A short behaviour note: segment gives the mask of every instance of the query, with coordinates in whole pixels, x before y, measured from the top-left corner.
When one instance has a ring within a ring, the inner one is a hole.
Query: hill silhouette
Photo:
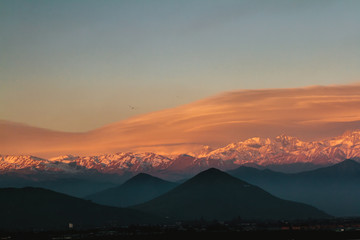
[[[86,199],[89,199],[97,203],[112,206],[125,207],[142,203],[157,197],[173,188],[178,184],[166,181],[156,177],[144,173],[140,173],[119,186],[107,189],[91,195],[87,196]]]
[[[246,167],[240,167],[229,172],[231,175],[244,180],[261,187],[277,196],[291,200],[300,201],[314,206],[324,210],[332,215],[341,216],[360,216],[360,210],[359,206],[360,198],[360,163],[350,159],[327,167],[319,168],[314,170],[291,174],[286,174],[272,171],[267,169],[262,170]]]
[[[346,159],[346,160],[328,167],[320,168],[310,171],[303,172],[295,174],[293,174],[297,177],[301,177],[306,176],[308,177],[313,176],[319,177],[318,176],[324,177],[329,176],[339,178],[347,179],[355,177],[355,178],[360,176],[360,163],[354,160],[350,159]]]
[[[326,218],[330,216],[315,208],[305,204],[283,200],[274,196],[258,187],[247,183],[215,168],[211,168],[198,174],[194,177],[165,194],[147,202],[133,207],[134,208],[140,210],[158,214],[171,219],[185,220],[204,219],[211,220],[215,219],[220,220],[228,220],[239,217],[246,219],[294,219],[317,218]]]
[[[123,209],[99,205],[92,202],[63,194],[40,188],[27,187],[25,188],[6,188],[0,189],[0,229],[11,230],[24,230],[43,229],[47,230],[52,229],[67,229],[69,222],[73,223],[76,228],[81,228],[96,227],[108,225],[124,225],[136,223],[150,223],[159,221],[160,219],[149,214],[131,209]]]

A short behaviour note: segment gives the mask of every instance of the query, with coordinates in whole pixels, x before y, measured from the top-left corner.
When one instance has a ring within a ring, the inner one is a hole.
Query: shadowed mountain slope
[[[174,188],[177,184],[163,180],[159,178],[144,173],[140,173],[127,181],[123,184],[117,187],[111,188],[85,197],[97,203],[112,206],[125,207],[142,203],[152,199],[159,196],[164,193]]]
[[[331,214],[338,216],[360,216],[360,210],[359,206],[360,198],[360,163],[350,159],[347,160],[331,166],[294,174],[286,174],[272,171],[267,169],[261,170],[245,167],[240,167],[229,172],[229,174],[261,187],[275,195],[287,199],[300,201],[320,208]]]
[[[171,219],[188,220],[198,219],[202,218],[210,220],[214,219],[223,220],[227,220],[239,217],[246,219],[293,219],[316,218],[327,218],[329,215],[313,207],[304,204],[280,199],[266,192],[260,188],[249,184],[217,169],[211,168],[197,175],[164,195],[145,203],[133,207],[140,210],[158,214]]]
[[[28,187],[26,188],[6,188],[0,189],[0,229],[12,230],[51,229],[67,229],[69,222],[73,223],[76,228],[83,228],[110,225],[125,225],[137,223],[151,223],[159,221],[160,218],[155,217],[150,214],[130,209],[124,209],[99,205],[86,200],[81,199],[44,189]]]

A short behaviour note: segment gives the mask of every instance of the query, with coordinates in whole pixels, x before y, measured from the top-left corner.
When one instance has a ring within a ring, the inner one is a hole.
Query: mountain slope
[[[212,168],[199,174],[167,193],[146,203],[134,206],[135,209],[159,214],[159,215],[173,219],[186,220],[191,220],[203,218],[210,220],[214,219],[223,220],[227,220],[238,217],[246,219],[284,219],[319,218],[325,218],[329,216],[323,212],[310,206],[300,203],[283,200],[276,197],[255,186],[249,184],[231,176],[219,170]]]
[[[356,130],[351,132],[347,132],[340,136],[332,138],[309,142],[302,141],[297,138],[284,135],[280,135],[273,139],[256,137],[235,143],[232,143],[222,148],[219,148],[197,156],[198,157],[210,159],[220,159],[226,162],[230,161],[238,165],[253,163],[261,165],[303,163],[326,164],[332,163],[336,163],[348,158],[356,159],[360,158],[360,130]]]
[[[93,193],[98,192],[111,187],[115,186],[115,184],[111,182],[102,181],[98,180],[82,179],[74,177],[64,178],[60,176],[56,179],[52,179],[39,181],[29,179],[13,176],[6,176],[0,175],[0,188],[9,187],[34,187],[43,188],[73,196],[78,197],[83,197]]]
[[[331,214],[338,216],[360,216],[360,210],[359,206],[360,198],[360,163],[349,159],[331,166],[294,174],[287,174],[266,170],[261,170],[243,167],[228,172],[232,175],[257,185],[274,194],[282,198],[299,201],[315,206],[322,209]]]
[[[283,180],[289,176],[288,174],[274,171],[267,169],[258,169],[250,167],[242,166],[232,170],[227,171],[230,175],[257,185],[257,182],[264,183],[265,183],[270,180],[273,182],[277,181],[278,183],[283,182]]]
[[[0,222],[0,229],[28,230],[35,229],[66,229],[69,222],[73,223],[75,227],[91,227],[102,226],[112,224],[124,225],[136,223],[150,223],[160,220],[152,215],[129,209],[123,209],[98,205],[88,201],[44,189],[27,187],[19,189],[15,188],[6,188],[0,189],[0,211],[1,215]]]
[[[118,185],[128,179],[132,175],[126,174],[120,175],[99,173],[97,170],[89,169],[79,166],[69,166],[69,168],[62,168],[62,171],[55,168],[48,168],[41,170],[34,167],[30,167],[13,170],[12,169],[0,171],[0,188],[6,188],[13,187],[17,188],[28,187],[33,187],[44,188],[77,197],[83,197],[96,192]],[[66,171],[72,168],[77,171]]]
[[[336,178],[339,180],[344,180],[354,178],[360,178],[360,163],[354,160],[350,159],[347,159],[334,165],[309,171],[294,174],[295,177],[300,178],[308,178],[313,177],[322,178],[326,178],[328,177],[333,179]]]
[[[333,138],[310,142],[302,141],[297,138],[283,135],[281,135],[273,139],[256,137],[230,144],[224,147],[216,149],[205,147],[200,151],[187,154],[173,155],[164,155],[148,152],[143,153],[123,152],[112,154],[105,154],[89,156],[79,156],[65,155],[48,159],[40,158],[29,155],[21,155],[17,156],[9,155],[0,155],[0,172],[23,171],[34,172],[38,171],[59,172],[63,172],[75,174],[84,173],[84,171],[90,170],[108,174],[120,174],[145,172],[150,174],[167,178],[167,173],[175,174],[176,172],[180,177],[184,174],[195,174],[210,167],[214,167],[223,170],[227,170],[234,169],[242,165],[251,165],[268,166],[274,168],[279,165],[283,166],[293,167],[293,171],[304,167],[315,168],[340,162],[348,158],[360,160],[360,130],[347,132],[340,136]]]
[[[142,203],[152,199],[159,196],[164,193],[170,190],[177,185],[174,183],[163,180],[144,173],[140,173],[127,181],[123,184],[117,187],[112,188],[87,196],[86,199],[89,199],[97,203],[112,206],[125,207]]]

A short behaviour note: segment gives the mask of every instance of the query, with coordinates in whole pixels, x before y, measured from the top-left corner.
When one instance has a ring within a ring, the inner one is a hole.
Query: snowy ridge
[[[8,155],[6,156],[0,156],[0,171],[27,169],[53,171],[75,172],[80,171],[83,169],[93,169],[105,173],[118,173],[120,174],[126,171],[134,172],[138,172],[166,169],[172,161],[170,158],[153,153],[118,153],[116,154],[107,154],[96,156],[84,156],[84,157],[68,155],[61,156],[49,159],[42,159],[27,155],[15,156]]]
[[[341,136],[320,141],[306,142],[300,140],[294,137],[283,135],[278,136],[274,139],[264,138],[252,138],[242,142],[234,143],[228,145],[222,148],[217,149],[206,154],[202,154],[200,157],[211,159],[220,159],[224,161],[232,161],[236,164],[240,165],[250,163],[255,163],[260,165],[277,164],[285,164],[301,162],[309,162],[317,164],[324,164],[340,162],[348,158],[356,159],[360,158],[360,131],[356,131],[352,132],[347,132]]]
[[[2,172],[18,170],[39,170],[44,171],[59,172],[76,173],[82,170],[77,166],[72,166],[66,163],[67,162],[52,161],[45,159],[40,158],[29,155],[11,156],[0,156],[0,171]]]
[[[103,173],[114,173],[121,174],[125,172],[143,172],[162,171],[166,170],[171,171],[185,171],[191,169],[201,169],[209,167],[216,167],[222,169],[230,169],[242,165],[256,164],[260,165],[277,164],[303,163],[308,162],[318,164],[322,164],[337,163],[349,158],[360,160],[360,130],[347,132],[340,136],[333,138],[320,141],[306,142],[291,136],[281,135],[273,139],[256,137],[228,145],[214,150],[207,146],[202,149],[201,152],[174,156],[166,156],[154,153],[134,153],[130,152],[111,154],[106,154],[95,156],[78,156],[66,155],[48,159],[43,159],[28,155],[13,156],[7,155],[0,155],[0,172],[12,171],[22,169],[76,173],[88,169],[93,169]]]

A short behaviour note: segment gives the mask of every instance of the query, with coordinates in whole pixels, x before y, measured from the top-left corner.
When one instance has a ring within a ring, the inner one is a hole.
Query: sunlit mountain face
[[[211,167],[215,167],[224,170],[230,170],[244,165],[249,166],[258,166],[267,167],[275,165],[307,164],[320,165],[329,165],[341,162],[345,159],[349,159],[360,160],[360,130],[349,131],[339,136],[315,141],[302,141],[294,137],[283,135],[278,136],[274,138],[265,138],[255,137],[242,141],[229,144],[227,146],[215,149],[205,146],[201,151],[181,154],[164,155],[150,152],[139,153],[129,152],[121,152],[113,154],[105,154],[85,156],[80,156],[66,155],[50,158],[41,158],[30,155],[0,155],[0,172],[23,171],[29,173],[46,172],[50,172],[74,174],[82,174],[90,171],[94,171],[105,174],[117,174],[122,175],[128,172],[135,173],[145,172],[163,175],[170,175],[176,172],[181,172],[194,173]]]
[[[46,158],[69,154],[82,156],[108,154],[120,152],[151,152],[163,155],[191,153],[199,153],[207,146],[212,149],[218,149],[234,142],[244,141],[249,138],[258,137],[262,139],[271,138],[282,135],[292,136],[299,139],[298,147],[302,147],[300,141],[313,141],[338,136],[348,130],[354,130],[360,128],[360,85],[345,85],[341,86],[316,86],[304,88],[251,90],[243,90],[227,92],[199,101],[173,108],[141,115],[87,132],[81,133],[72,133],[53,131],[5,121],[0,121],[0,153],[8,155],[33,155]]]

